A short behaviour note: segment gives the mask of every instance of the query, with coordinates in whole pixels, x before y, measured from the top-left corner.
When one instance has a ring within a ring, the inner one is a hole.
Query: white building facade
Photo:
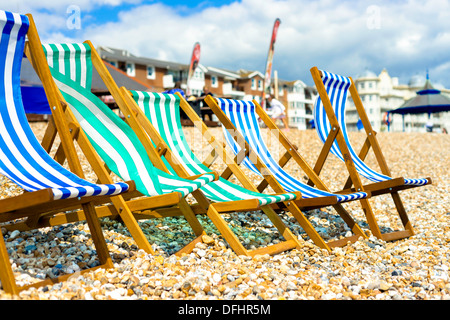
[[[309,87],[301,80],[295,80],[297,81],[287,82],[283,84],[287,96],[286,98],[287,102],[287,112],[289,127],[305,130],[311,128],[310,122],[313,120],[313,108],[314,102],[317,96],[317,92],[313,88]]]
[[[424,86],[426,81],[425,77],[416,75],[411,78],[407,85],[399,83],[398,77],[390,77],[386,69],[383,69],[379,75],[367,70],[355,78],[354,82],[372,126],[375,131],[389,131],[422,132],[427,132],[427,125],[432,124],[434,132],[440,132],[446,127],[447,133],[450,128],[450,112],[431,114],[430,119],[427,114],[408,114],[403,116],[398,114],[392,114],[388,120],[387,112],[395,109],[401,106],[410,99],[416,96],[416,92]],[[346,121],[348,130],[353,131],[359,130],[357,125],[359,118],[354,104],[349,94],[346,112]],[[449,95],[450,91],[437,85],[444,95]],[[386,124],[389,120],[389,126]]]

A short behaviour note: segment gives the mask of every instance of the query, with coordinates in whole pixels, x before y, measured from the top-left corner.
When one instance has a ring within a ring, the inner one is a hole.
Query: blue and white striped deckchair
[[[369,195],[365,192],[360,192],[345,194],[337,194],[318,189],[310,186],[298,180],[283,169],[272,155],[264,141],[263,136],[258,124],[258,117],[255,111],[256,105],[251,101],[247,101],[217,98],[218,105],[224,113],[231,121],[234,127],[245,139],[251,148],[261,160],[280,184],[284,190],[289,192],[296,191],[300,191],[303,198],[316,198],[333,196],[337,198],[337,202],[341,203],[365,198]],[[236,155],[240,152],[241,148],[238,142],[232,137],[230,133],[224,125],[222,125],[224,135],[228,144]],[[263,176],[250,159],[246,157],[243,162],[245,166],[260,176]]]
[[[372,196],[387,194],[391,195],[405,230],[381,234],[378,227],[372,223],[371,227],[372,231],[376,236],[385,240],[396,240],[414,235],[413,229],[400,197],[398,191],[430,184],[431,178],[412,179],[400,177],[393,179],[387,165],[369,120],[360,99],[355,86],[351,78],[319,70],[317,67],[312,67],[311,73],[319,93],[314,105],[314,120],[317,133],[324,144],[315,168],[319,173],[329,152],[345,162],[349,176],[343,192],[348,192],[353,183],[355,189],[362,189],[371,192]],[[365,129],[367,136],[366,142],[359,154],[353,148],[348,135],[345,119],[345,111],[349,90]],[[381,169],[382,174],[369,167],[364,160],[371,146]],[[371,183],[363,185],[361,177],[368,179]]]
[[[27,192],[22,195],[0,200],[0,222],[11,221],[20,218],[34,219],[42,215],[51,214],[79,207],[83,207],[101,263],[110,267],[112,263],[91,200],[109,202],[109,196],[117,195],[134,189],[129,184],[120,182],[112,184],[95,184],[80,178],[63,167],[49,156],[39,143],[29,125],[23,108],[20,86],[20,72],[25,43],[25,39],[29,26],[29,21],[26,16],[0,10],[0,27],[1,31],[0,50],[0,128],[0,172]],[[2,234],[0,232],[0,278],[4,290],[16,294],[18,290],[10,265]]]
[[[292,193],[282,193],[271,195],[257,192],[255,185],[249,180],[245,180],[245,175],[235,163],[233,157],[227,155],[227,151],[221,147],[208,131],[207,127],[184,99],[177,95],[155,93],[135,91],[130,91],[137,105],[151,123],[153,129],[172,152],[175,162],[180,164],[191,174],[197,174],[209,170],[207,166],[201,162],[190,148],[184,135],[180,120],[180,107],[207,137],[208,140],[222,158],[229,169],[235,174],[238,179],[246,188],[242,187],[231,182],[222,177],[218,180],[200,189],[213,203],[212,208],[218,203],[232,200],[236,201],[246,199],[258,199],[262,205],[280,203],[289,201],[289,210],[312,239],[319,245],[326,248],[333,246],[342,245],[338,241],[324,242],[294,202],[298,197],[285,198]],[[293,192],[300,194],[297,190]]]
[[[393,179],[388,175],[380,173],[368,166],[359,156],[352,146],[347,130],[345,114],[349,88],[353,84],[350,78],[324,71],[321,71],[322,76],[321,80],[326,90],[329,99],[334,109],[334,112],[356,168],[360,175],[376,183],[391,180]],[[322,102],[321,95],[315,100],[314,111],[314,122],[316,131],[324,144],[331,130],[331,125]],[[404,178],[403,184],[406,186],[421,186],[430,183],[429,178],[412,179],[408,178]],[[335,140],[330,150],[335,156],[344,161],[344,158],[337,142]]]
[[[367,200],[371,193],[361,192],[343,194],[331,193],[326,185],[319,178],[297,151],[298,148],[291,144],[275,124],[256,101],[245,101],[219,98],[215,99],[207,98],[207,103],[222,123],[223,131],[227,143],[236,155],[240,154],[242,148],[252,150],[242,162],[245,166],[264,179],[262,185],[271,185],[274,189],[289,191],[301,191],[302,198],[296,200],[296,204],[301,208],[307,209],[333,206],[340,216],[356,235],[344,238],[348,241],[354,241],[360,236],[366,236],[362,230],[347,211],[341,204],[351,201],[360,201],[363,211],[370,216],[372,211]],[[263,135],[258,124],[258,117],[260,117],[270,130],[274,130],[281,145],[286,148],[286,152],[279,162],[272,155],[263,139]],[[298,180],[282,168],[291,157],[321,189],[315,188]],[[311,206],[309,201],[314,201],[315,205]],[[259,161],[262,165],[255,166]]]

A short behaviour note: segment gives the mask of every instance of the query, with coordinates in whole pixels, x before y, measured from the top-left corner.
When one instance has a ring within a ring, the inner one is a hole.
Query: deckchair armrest
[[[218,212],[223,213],[229,212],[250,211],[254,211],[259,209],[260,207],[259,200],[257,199],[248,199],[244,200],[240,200],[229,202],[220,202],[211,204],[210,206],[214,207]]]
[[[128,184],[129,187],[127,191],[125,192],[127,193],[131,193],[135,191],[136,191],[136,184],[134,180],[129,180],[124,182],[127,184]]]
[[[214,174],[214,180],[212,181],[217,181],[219,179],[219,175],[216,171],[213,171],[205,173],[192,176],[184,177],[182,178],[190,180],[194,180],[207,174]]]
[[[296,198],[291,200],[286,200],[286,202],[295,201],[301,199],[302,199],[302,195],[300,191],[288,191],[290,192],[275,193],[269,194],[272,196],[282,196],[287,194],[287,193],[291,194],[295,194],[296,196]]]

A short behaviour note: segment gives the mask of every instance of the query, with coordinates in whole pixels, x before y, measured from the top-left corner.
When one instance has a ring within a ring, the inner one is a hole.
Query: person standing
[[[285,108],[283,104],[278,100],[274,98],[270,95],[267,95],[267,99],[270,106],[271,106],[271,110],[270,115],[272,119],[273,119],[275,123],[277,119],[281,119],[284,125],[286,130],[290,130],[289,129],[285,112]]]

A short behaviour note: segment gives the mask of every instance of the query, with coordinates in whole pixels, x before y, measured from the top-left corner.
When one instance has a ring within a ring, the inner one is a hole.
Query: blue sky
[[[277,71],[280,78],[286,80],[300,80],[312,85],[309,69],[314,66],[334,72],[354,77],[368,69],[378,74],[385,67],[391,76],[399,77],[401,83],[407,83],[412,76],[419,75],[424,77],[428,68],[431,81],[450,87],[450,0],[373,0],[369,1],[309,0],[171,1],[117,0],[0,0],[0,9],[23,13],[33,13],[42,42],[68,42],[91,40],[96,47],[101,45],[127,49],[133,54],[188,64],[193,44],[198,41],[202,48],[200,64],[233,70],[242,69],[264,71],[272,26],[276,17],[281,19],[275,51],[273,69]],[[80,28],[70,27],[74,12],[73,8],[78,9]]]

